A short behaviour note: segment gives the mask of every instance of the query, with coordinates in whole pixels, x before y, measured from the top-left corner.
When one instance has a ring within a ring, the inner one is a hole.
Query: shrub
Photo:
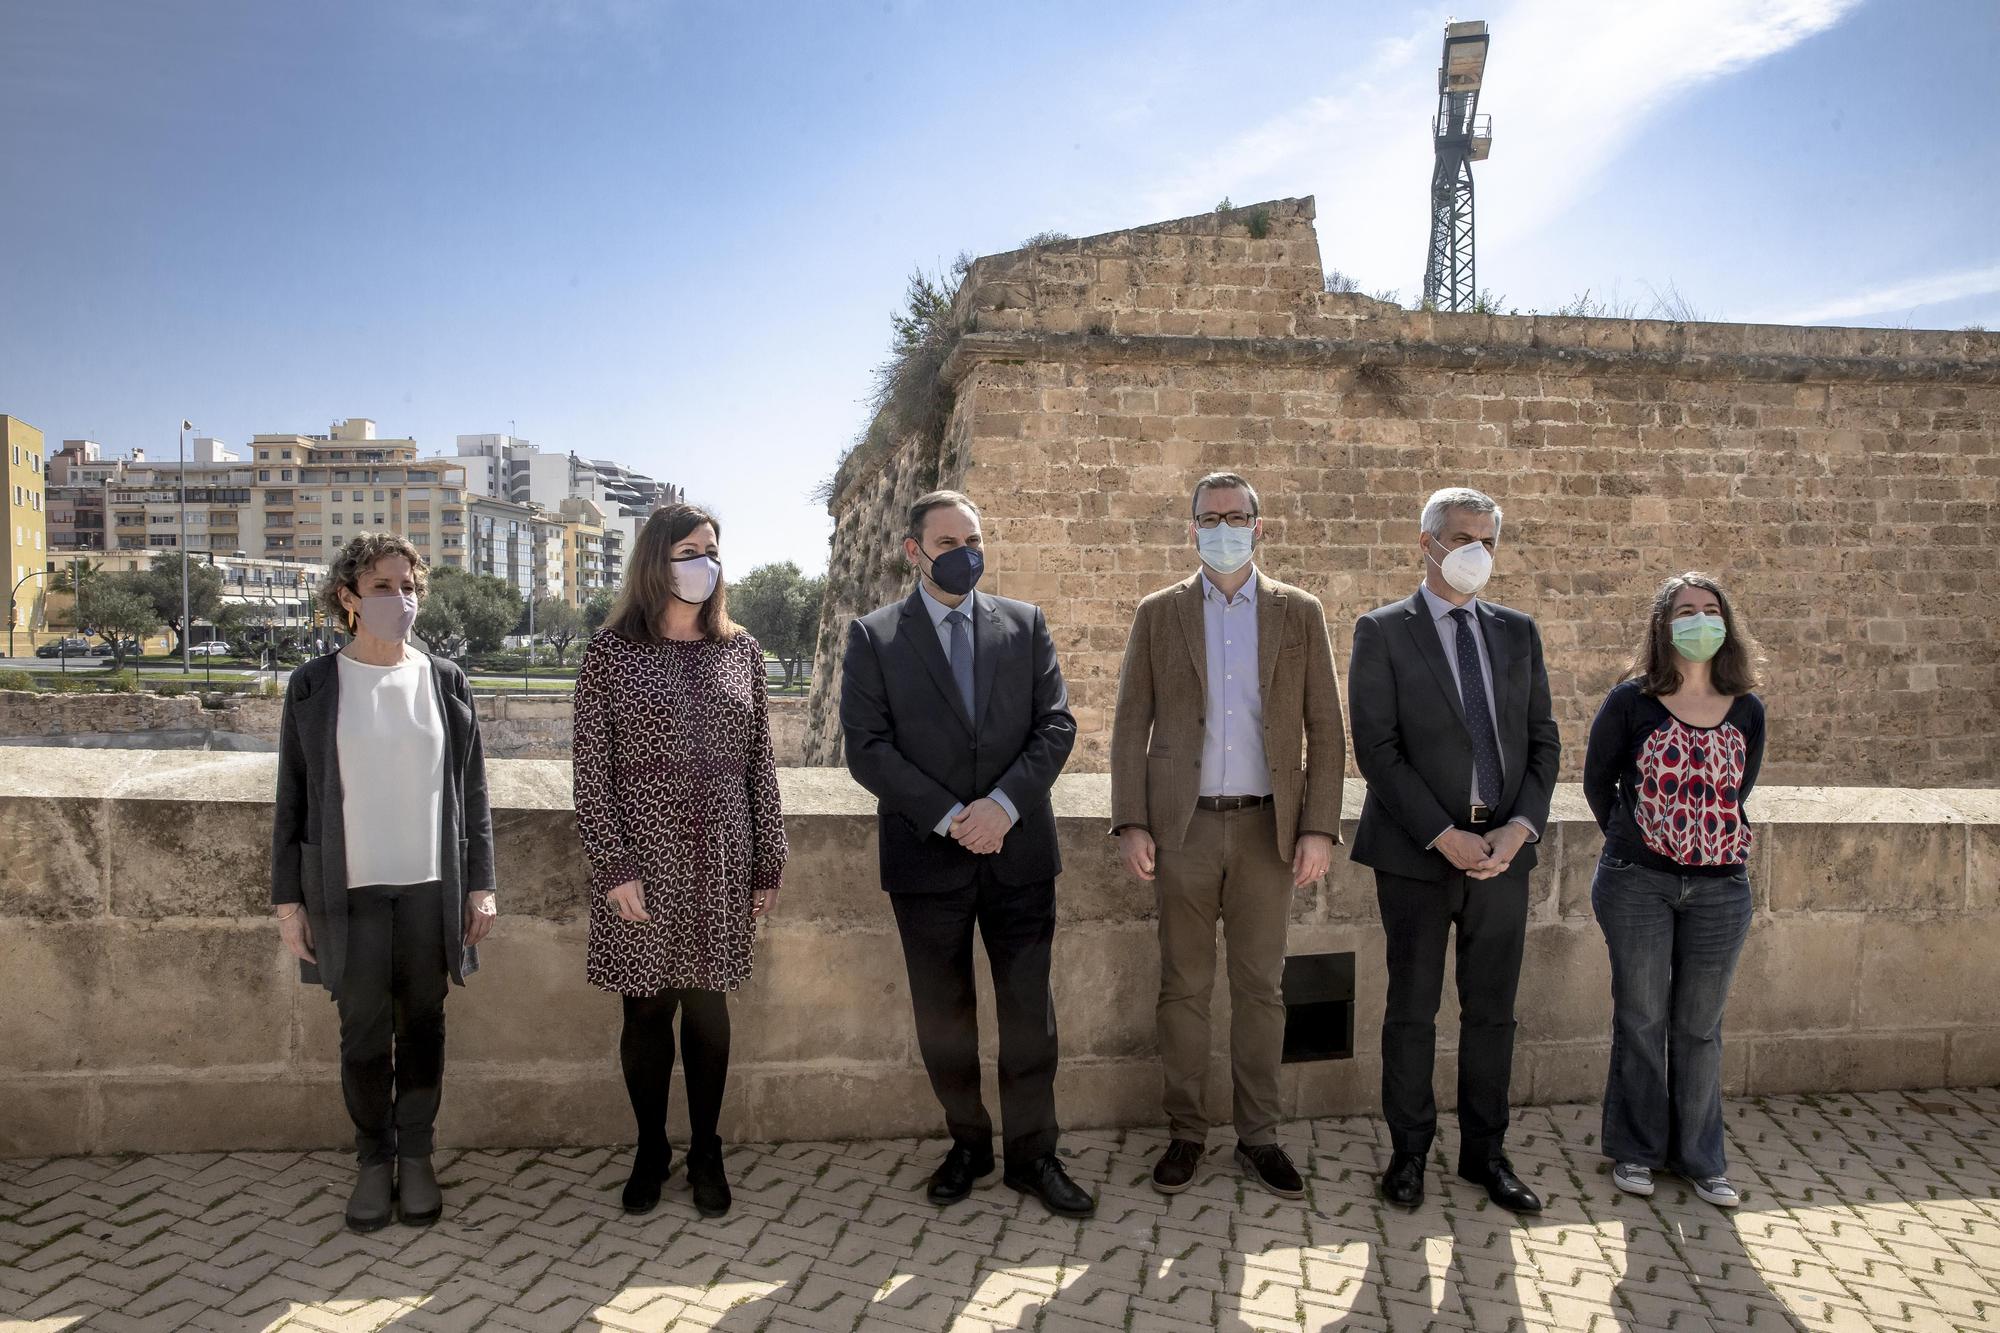
[[[138,691],[139,683],[136,671],[129,668],[109,673],[102,679],[101,688],[106,691],[120,693],[134,693]]]
[[[26,671],[16,668],[0,669],[0,690],[33,691],[36,687],[33,677]]]
[[[184,696],[188,691],[188,687],[184,683],[170,681],[159,684],[153,691],[160,696],[170,698],[176,698]]]

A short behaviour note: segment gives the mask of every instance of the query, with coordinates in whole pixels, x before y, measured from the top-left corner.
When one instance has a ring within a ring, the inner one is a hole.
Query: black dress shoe
[[[393,1219],[395,1191],[394,1164],[388,1162],[361,1165],[345,1211],[346,1226],[358,1232],[372,1232],[386,1226]]]
[[[1235,1162],[1248,1174],[1266,1189],[1277,1196],[1290,1199],[1304,1198],[1303,1182],[1286,1152],[1276,1143],[1247,1145],[1239,1141],[1235,1150]]]
[[[686,1173],[695,1206],[703,1218],[716,1218],[726,1215],[732,1207],[733,1196],[723,1171],[723,1156],[719,1146],[689,1150],[686,1160]]]
[[[1500,1207],[1516,1214],[1539,1214],[1543,1206],[1539,1197],[1516,1176],[1506,1158],[1498,1157],[1488,1162],[1482,1171],[1460,1171],[1461,1178],[1484,1186],[1493,1202]]]
[[[442,1195],[428,1154],[420,1156],[399,1157],[397,1189],[401,1222],[410,1226],[428,1226],[439,1219],[442,1209]]]
[[[1020,1166],[1009,1166],[1005,1172],[1004,1183],[1018,1192],[1035,1195],[1052,1213],[1072,1217],[1088,1217],[1095,1213],[1096,1199],[1073,1182],[1054,1153],[1050,1153]]]
[[[663,1181],[672,1173],[672,1150],[670,1145],[663,1141],[658,1144],[640,1143],[635,1151],[631,1173],[622,1191],[621,1202],[625,1212],[635,1216],[649,1214],[658,1205]]]
[[[973,1187],[981,1180],[992,1175],[996,1166],[990,1146],[981,1154],[967,1145],[955,1143],[930,1179],[927,1188],[927,1196],[932,1203],[942,1206],[960,1201],[968,1197]]]
[[[1196,1169],[1205,1153],[1205,1146],[1199,1142],[1176,1138],[1171,1140],[1156,1164],[1152,1174],[1152,1185],[1158,1192],[1171,1195],[1185,1190],[1191,1183]]]
[[[1395,1206],[1406,1209],[1414,1209],[1421,1205],[1424,1195],[1424,1155],[1412,1152],[1394,1152],[1389,1165],[1381,1179],[1380,1192],[1384,1200]]]

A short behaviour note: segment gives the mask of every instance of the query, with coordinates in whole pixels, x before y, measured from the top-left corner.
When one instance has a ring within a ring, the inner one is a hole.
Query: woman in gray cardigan
[[[302,980],[325,985],[339,1007],[343,1096],[356,1130],[359,1172],[344,1216],[357,1232],[380,1229],[398,1209],[405,1225],[429,1225],[443,1209],[430,1157],[441,1088],[446,991],[478,968],[476,946],[495,920],[492,837],[481,745],[469,682],[455,664],[406,644],[427,579],[425,560],[405,538],[361,533],[335,557],[321,593],[322,606],[353,636],[345,650],[317,658],[292,673],[283,711],[273,837],[271,902],[284,944],[300,961]]]

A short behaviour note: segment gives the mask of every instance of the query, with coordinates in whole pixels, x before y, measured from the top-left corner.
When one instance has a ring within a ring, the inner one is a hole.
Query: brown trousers
[[[1230,1040],[1234,1121],[1240,1141],[1252,1145],[1275,1142],[1274,1128],[1281,1118],[1280,1069],[1285,1019],[1282,991],[1287,926],[1294,895],[1291,866],[1278,856],[1275,811],[1268,806],[1240,811],[1216,812],[1197,809],[1179,851],[1157,850],[1155,872],[1162,968],[1157,1020],[1164,1079],[1164,1108],[1173,1137],[1202,1142],[1208,1131],[1204,1094],[1210,1048],[1210,1005],[1216,966],[1216,924],[1220,920],[1226,942],[1231,1005]]]

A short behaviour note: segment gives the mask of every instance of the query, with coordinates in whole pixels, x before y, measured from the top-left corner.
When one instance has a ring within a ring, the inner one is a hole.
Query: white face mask
[[[1437,561],[1426,552],[1426,558],[1436,564],[1445,580],[1451,587],[1462,594],[1471,595],[1480,591],[1490,579],[1493,563],[1492,553],[1482,543],[1472,542],[1448,553],[1442,561]]]
[[[1218,573],[1225,575],[1234,573],[1250,561],[1254,552],[1255,526],[1234,528],[1224,524],[1211,529],[1196,528],[1197,549],[1203,562]]]
[[[674,595],[686,602],[698,604],[707,602],[713,595],[721,575],[721,563],[712,556],[698,555],[678,558],[671,562],[670,575]]]

